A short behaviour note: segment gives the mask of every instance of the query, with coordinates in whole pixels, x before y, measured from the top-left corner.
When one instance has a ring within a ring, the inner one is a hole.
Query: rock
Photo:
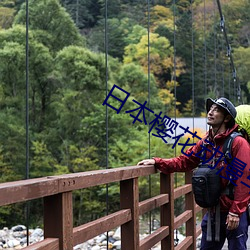
[[[13,227],[10,229],[14,232],[26,230],[26,227],[23,225],[18,225]]]
[[[113,246],[116,248],[114,249],[120,250],[121,248],[121,241],[119,240],[115,242],[114,241]]]
[[[12,248],[17,246],[21,244],[20,243],[19,241],[15,239],[12,239],[8,241],[7,242],[8,247],[11,247]]]
[[[109,237],[113,236],[115,232],[113,231],[109,231],[108,234]]]
[[[43,230],[41,228],[37,228],[32,232],[31,236],[34,237],[42,237],[43,235]]]
[[[96,245],[97,246],[94,246],[90,249],[93,250],[100,250],[101,249],[100,246]]]
[[[108,240],[108,242],[113,243],[117,240],[112,237],[109,237]]]
[[[97,244],[98,243],[99,243],[106,239],[106,235],[104,234],[102,234],[100,235],[95,238]]]
[[[6,236],[7,234],[6,230],[0,230],[0,238],[2,238]]]
[[[109,250],[121,250],[121,229],[119,226],[116,230],[108,232],[108,240],[106,233],[101,234],[91,239],[86,242],[79,244],[72,249],[77,250],[107,250],[107,245]],[[10,250],[14,250],[21,249],[27,246],[27,231],[25,227],[26,226],[18,225],[11,228],[10,230],[7,228],[0,230],[0,250],[5,249]],[[35,229],[29,229],[29,245],[40,241],[44,239],[44,232],[40,227]],[[156,244],[151,250],[160,250],[160,244]],[[182,236],[178,231],[178,236],[179,242],[183,240],[184,236]],[[144,238],[148,236],[148,234],[141,234],[140,239]]]
[[[113,236],[114,239],[119,240],[121,239],[121,229],[122,228],[118,227]]]

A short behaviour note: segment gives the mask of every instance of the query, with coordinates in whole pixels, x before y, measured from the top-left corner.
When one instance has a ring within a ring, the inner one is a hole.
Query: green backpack
[[[239,126],[239,132],[234,132],[229,136],[224,144],[223,148],[223,152],[225,156],[228,160],[230,163],[230,159],[228,157],[229,154],[231,154],[231,150],[233,141],[237,136],[241,136],[244,137],[250,144],[250,105],[240,105],[236,107],[237,114],[235,120],[236,122]]]
[[[235,121],[236,119],[236,122],[239,126],[240,131],[243,135],[248,141],[249,143],[250,133],[250,105],[240,105],[236,107],[237,115]]]

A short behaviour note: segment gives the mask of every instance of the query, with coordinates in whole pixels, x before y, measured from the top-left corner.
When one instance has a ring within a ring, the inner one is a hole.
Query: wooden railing
[[[161,249],[166,250],[175,249],[177,250],[186,249],[196,250],[196,238],[201,232],[200,227],[196,227],[196,213],[202,210],[195,203],[193,197],[190,181],[191,177],[191,173],[186,173],[186,184],[184,186],[174,189],[173,174],[168,175],[160,174],[160,194],[143,201],[139,203],[139,193],[138,178],[142,176],[147,176],[155,174],[157,170],[152,166],[132,166],[105,170],[101,170],[85,172],[25,180],[0,184],[0,206],[22,202],[39,198],[43,198],[44,210],[44,240],[26,247],[22,249],[29,250],[72,250],[75,245],[82,243],[96,236],[109,231],[117,227],[121,226],[121,250],[148,250],[156,244],[161,241]],[[119,181],[120,185],[120,210],[96,220],[73,228],[73,212],[72,191],[110,183]],[[160,206],[160,227],[150,235],[140,241],[139,238],[139,216],[156,208]],[[174,218],[174,200],[185,194],[185,212]],[[186,238],[174,248],[174,230],[184,224],[186,224]]]

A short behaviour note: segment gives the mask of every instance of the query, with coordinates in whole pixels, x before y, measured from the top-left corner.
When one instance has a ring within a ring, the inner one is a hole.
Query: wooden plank
[[[148,165],[142,166],[131,166],[111,169],[103,170],[90,171],[86,172],[72,174],[62,175],[57,177],[60,178],[59,183],[60,192],[62,192],[79,189],[91,187],[114,182],[118,182],[124,180],[140,177],[138,176],[147,176],[153,174],[157,172],[154,166]]]
[[[161,194],[159,195],[146,200],[139,203],[139,215],[142,215],[152,210],[165,204],[169,202],[169,198],[168,194]]]
[[[154,166],[132,166],[128,167],[124,167],[112,169],[91,171],[78,173],[61,175],[57,176],[51,176],[40,178],[3,183],[0,184],[0,206],[21,202],[44,197],[57,194],[57,193],[70,191],[85,188],[116,182],[133,178],[136,178],[140,176],[145,176],[156,173],[156,170]]]
[[[44,239],[43,241],[32,244],[26,247],[22,248],[24,250],[59,250],[59,239],[53,238],[46,238],[48,239]]]
[[[202,230],[202,229],[200,225],[199,225],[196,230],[196,236],[197,238],[200,234],[201,236]]]
[[[203,208],[196,204],[195,209],[195,213],[197,213],[203,210]]]
[[[187,237],[173,249],[178,250],[182,250],[190,248],[190,247],[193,243],[193,237],[191,236],[189,236]]]
[[[174,219],[174,229],[176,229],[182,225],[189,220],[192,216],[192,211],[190,210],[188,210],[184,212]]]
[[[59,238],[60,249],[67,250],[73,250],[73,217],[72,196],[72,192],[65,192],[67,193],[58,194],[53,196],[45,197],[44,200],[44,238]]]
[[[192,215],[190,219],[186,222],[186,237],[191,236],[195,239],[196,239],[196,210],[195,212],[196,205],[193,194],[193,192],[192,192],[185,195],[185,210],[190,210],[192,211]],[[185,173],[185,183],[191,183],[192,176],[192,172],[191,171]],[[190,250],[196,250],[196,240],[195,242],[193,241],[191,245],[186,249]]]
[[[93,221],[77,227],[73,229],[73,240],[74,246],[76,245],[84,242],[95,237],[96,236],[113,229],[129,221],[131,221],[131,213],[130,209],[124,209],[119,211],[103,217]]]
[[[186,193],[192,192],[192,185],[190,184],[186,184],[182,186],[174,189],[174,199],[176,199],[183,195],[188,194]]]
[[[44,197],[45,196],[53,195],[57,193],[58,193],[58,179],[53,177],[45,177],[43,178],[37,178],[26,180],[25,180],[3,183],[0,184],[0,206],[16,203]]]
[[[146,250],[150,249],[156,244],[160,241],[165,238],[169,235],[169,227],[165,226],[163,227],[161,227],[151,234],[140,241],[140,250]]]
[[[121,226],[121,249],[138,250],[139,250],[139,195],[138,178],[134,178],[136,179],[133,179],[121,181],[120,186],[120,203],[121,209],[130,209],[131,211],[131,221],[130,221],[126,223]]]
[[[162,173],[160,175],[160,193],[163,194],[169,194],[169,201],[168,203],[161,206],[160,212],[161,222],[161,226],[168,226],[169,228],[169,232],[168,236],[161,241],[161,250],[173,250],[174,248],[174,181],[173,174],[166,175]]]

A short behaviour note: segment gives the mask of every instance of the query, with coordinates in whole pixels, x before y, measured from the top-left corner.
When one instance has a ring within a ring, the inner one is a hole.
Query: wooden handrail
[[[202,210],[194,202],[190,180],[191,173],[186,173],[186,184],[181,187],[174,189],[174,183],[173,174],[167,175],[160,173],[160,194],[143,201],[139,202],[139,185],[138,178],[142,176],[148,176],[158,173],[153,166],[130,166],[120,168],[100,170],[70,174],[31,179],[5,183],[0,184],[0,206],[22,202],[40,198],[44,198],[44,240],[22,249],[53,250],[72,250],[74,246],[90,239],[102,233],[112,230],[117,227],[121,226],[121,239],[122,249],[137,250],[146,250],[152,247],[157,243],[161,241],[161,250],[184,249],[196,249],[196,238],[201,231],[199,226],[196,229],[196,213]],[[72,191],[111,183],[113,182],[120,182],[120,210],[98,219],[73,228],[73,212]],[[139,239],[139,216],[160,207],[161,219],[161,225],[157,230],[142,240]],[[185,239],[176,247],[174,247],[174,230],[186,223],[187,233]],[[186,211],[174,219],[174,200],[181,196],[185,196],[185,203]]]

